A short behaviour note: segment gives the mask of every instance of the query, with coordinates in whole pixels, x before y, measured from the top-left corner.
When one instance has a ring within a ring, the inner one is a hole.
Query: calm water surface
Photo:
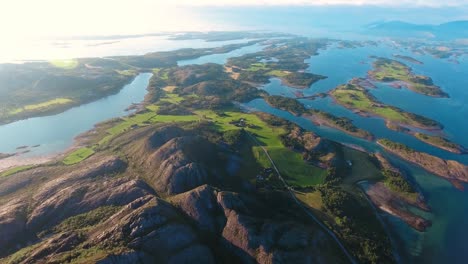
[[[371,91],[382,102],[399,107],[405,110],[426,116],[441,122],[444,126],[444,132],[449,139],[468,147],[468,88],[468,63],[466,57],[456,64],[424,55],[416,55],[403,50],[397,50],[385,45],[351,49],[340,49],[333,47],[320,51],[320,55],[312,57],[307,61],[310,65],[308,71],[330,77],[318,82],[307,89],[301,91],[305,95],[310,95],[331,90],[338,85],[346,83],[354,77],[365,77],[372,66],[371,55],[390,57],[394,54],[409,55],[423,62],[423,65],[414,65],[408,62],[401,61],[412,67],[415,73],[427,75],[433,78],[434,83],[450,94],[450,98],[431,98],[405,89],[399,90],[384,84],[378,84],[378,88]],[[400,246],[398,250],[404,263],[465,263],[468,258],[468,245],[466,241],[468,234],[468,193],[457,190],[448,182],[400,159],[390,156],[392,161],[411,173],[413,179],[421,188],[432,210],[430,214],[419,213],[433,221],[433,226],[423,233],[415,231],[395,217],[385,215],[391,229],[392,235]],[[339,116],[344,116],[352,119],[356,125],[371,132],[378,137],[385,137],[405,144],[413,148],[447,159],[454,159],[468,165],[468,156],[453,154],[428,145],[408,135],[389,130],[385,126],[384,121],[378,118],[365,118],[355,114],[341,106],[334,104],[330,98],[312,100],[299,100],[307,107],[324,110]],[[382,149],[374,143],[359,139],[333,129],[316,126],[306,119],[294,116],[287,112],[273,108],[260,99],[248,102],[245,106],[285,118],[321,135],[336,141],[359,145],[370,151],[378,151]],[[261,88],[272,94],[294,97],[297,90],[283,85],[276,79],[272,79],[270,83]]]
[[[404,50],[396,50],[386,45],[350,49],[340,49],[333,47],[320,51],[320,55],[312,57],[307,61],[310,65],[308,71],[329,77],[320,81],[308,89],[298,90],[282,85],[279,79],[271,78],[270,83],[260,88],[272,94],[294,97],[300,90],[305,96],[328,91],[339,85],[343,84],[355,77],[365,77],[372,64],[371,55],[390,57],[394,54],[409,55],[425,63],[421,65],[413,65],[407,62],[403,62],[412,67],[415,73],[431,76],[435,84],[441,86],[451,97],[447,99],[426,97],[404,89],[399,91],[384,84],[378,84],[378,88],[370,91],[380,100],[388,104],[435,119],[444,125],[444,133],[453,141],[468,146],[468,127],[467,123],[468,111],[468,91],[467,87],[468,63],[465,58],[459,65],[427,56],[411,54]],[[395,217],[384,215],[391,228],[392,237],[401,245],[398,249],[404,263],[464,263],[468,256],[468,247],[465,242],[468,235],[468,192],[458,191],[446,181],[395,157],[390,156],[391,160],[412,174],[412,178],[420,185],[432,209],[432,213],[424,215],[433,221],[433,226],[425,233],[414,231]],[[73,138],[80,133],[90,129],[96,123],[114,117],[125,115],[124,109],[131,104],[143,100],[151,74],[139,74],[132,83],[124,87],[119,94],[105,98],[95,102],[71,109],[55,116],[32,118],[0,127],[0,136],[3,140],[0,144],[0,152],[13,152],[18,146],[42,144],[32,154],[41,154],[62,151],[72,144]],[[411,147],[443,158],[456,160],[468,164],[467,156],[453,154],[428,145],[406,134],[393,131],[386,128],[383,120],[379,118],[366,118],[355,114],[344,107],[334,104],[330,98],[321,98],[314,100],[299,100],[307,107],[324,110],[339,116],[344,116],[352,119],[356,125],[371,132],[378,137],[384,137],[406,144]],[[262,99],[256,99],[243,106],[272,114],[282,117],[331,140],[358,145],[370,151],[382,151],[375,143],[351,136],[335,129],[317,126],[308,120],[270,106]],[[227,53],[204,56],[198,59],[179,61],[179,65],[211,63],[224,64],[228,58],[259,51],[262,47],[256,44]]]
[[[133,103],[138,103],[142,101],[147,91],[146,89],[152,74],[150,73],[142,73],[135,78],[131,83],[125,86],[118,94],[109,96],[100,100],[73,108],[57,115],[33,118],[19,121],[5,125],[0,126],[0,152],[7,153],[11,153],[15,152],[17,147],[22,146],[29,146],[40,145],[39,147],[31,148],[31,152],[26,155],[31,156],[50,154],[61,152],[72,145],[74,137],[81,133],[91,129],[96,123],[104,121],[111,118],[123,116],[129,114],[124,110]]]

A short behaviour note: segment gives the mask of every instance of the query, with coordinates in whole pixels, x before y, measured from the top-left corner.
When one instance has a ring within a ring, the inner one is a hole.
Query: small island
[[[329,92],[330,96],[335,100],[335,102],[363,116],[377,116],[383,118],[388,121],[387,124],[413,127],[426,130],[440,130],[443,126],[436,121],[430,119],[416,114],[410,113],[396,107],[384,104],[376,99],[366,88],[359,85],[361,79],[355,78],[347,84],[341,85]]]
[[[270,46],[266,47],[261,51],[237,57],[230,58],[226,65],[226,69],[238,80],[259,85],[268,83],[270,78],[275,77],[280,79],[283,84],[294,88],[303,89],[310,87],[312,84],[328,77],[312,73],[306,72],[308,65],[305,61],[313,55],[317,54],[318,49],[326,47],[328,41],[320,40],[314,40],[303,38],[297,38],[288,40],[269,40]]]
[[[424,63],[414,58],[409,56],[401,55],[396,54],[395,56],[394,54],[394,57],[399,59],[407,61],[415,64],[421,65]]]
[[[368,74],[370,79],[377,81],[389,83],[397,83],[394,87],[405,87],[415,92],[429,96],[436,97],[450,97],[441,88],[435,85],[430,77],[421,75],[417,75],[412,72],[411,68],[402,63],[395,60],[379,57],[375,57],[375,60],[373,64],[373,70],[369,71]]]
[[[434,136],[421,133],[417,132],[419,133],[414,133],[414,136],[422,141],[426,143],[445,150],[453,153],[460,154],[464,154],[468,152],[468,150],[462,146],[457,144],[450,141],[445,138],[438,136]]]
[[[381,139],[376,142],[380,145],[386,150],[408,161],[413,163],[434,174],[440,176],[449,180],[454,180],[462,182],[468,182],[468,166],[452,160],[444,160],[426,153],[416,151],[410,148],[403,144],[394,142],[387,139]]]

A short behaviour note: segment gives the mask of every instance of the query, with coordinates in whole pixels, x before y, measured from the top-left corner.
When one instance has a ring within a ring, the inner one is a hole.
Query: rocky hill
[[[83,162],[68,167],[60,163],[52,163],[6,177],[0,178],[0,243],[1,263],[90,263],[220,263],[345,263],[345,258],[332,240],[288,201],[281,192],[252,192],[252,186],[240,179],[228,179],[225,156],[227,152],[219,145],[210,142],[205,136],[175,125],[161,125],[136,129],[115,139],[105,148]]]

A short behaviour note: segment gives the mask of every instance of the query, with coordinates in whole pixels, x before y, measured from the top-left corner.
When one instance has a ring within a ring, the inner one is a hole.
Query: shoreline
[[[21,157],[21,155],[15,155],[11,157],[3,159],[0,162],[0,173],[19,166],[32,165],[40,165],[54,160],[62,154],[51,154],[47,155],[34,157]]]
[[[71,109],[79,107],[83,105],[89,104],[119,93],[125,86],[133,82],[138,75],[138,74],[118,85],[116,89],[112,89],[105,93],[99,96],[82,101],[78,102],[74,101],[70,103],[65,105],[61,105],[58,107],[47,109],[38,109],[38,111],[29,111],[25,113],[16,117],[13,116],[12,119],[4,118],[0,118],[0,126],[8,125],[25,120],[61,114]],[[145,73],[142,71],[138,73]]]
[[[0,173],[6,171],[15,167],[27,165],[41,165],[50,162],[58,162],[62,158],[66,157],[70,153],[84,146],[84,142],[86,141],[86,137],[95,130],[95,126],[89,130],[79,134],[74,138],[71,146],[62,151],[37,156],[27,157],[21,155],[26,153],[21,153],[21,152],[13,154],[6,158],[0,159]],[[32,146],[28,148],[33,148],[37,146]]]
[[[388,152],[401,158],[402,159],[407,161],[420,167],[428,172],[443,178],[450,182],[454,181],[462,183],[468,183],[468,166],[453,160],[447,160],[422,152],[410,149],[406,152],[399,151],[391,148],[383,144],[378,140],[377,143],[381,147]],[[411,150],[411,153],[407,152]]]
[[[351,132],[346,130],[339,126],[335,125],[334,125],[326,119],[324,118],[318,117],[317,115],[313,114],[306,114],[301,116],[311,121],[315,124],[315,125],[328,127],[336,129],[342,132],[358,138],[363,139],[368,141],[372,141],[376,138],[369,132],[368,131],[369,135],[368,136],[362,135],[358,132]]]
[[[331,98],[333,103],[339,105],[348,109],[354,113],[362,117],[370,118],[371,117],[378,118],[383,120],[387,123],[393,123],[398,125],[402,127],[419,129],[434,132],[439,132],[443,130],[443,127],[439,126],[425,126],[420,124],[418,125],[411,124],[413,125],[403,123],[401,122],[391,120],[383,116],[373,113],[356,108],[353,108],[346,105],[342,104],[334,97],[332,93],[336,88],[332,90],[331,90],[327,93],[330,98]],[[407,112],[406,112],[400,109],[398,109],[398,111],[402,111],[402,113],[406,113],[411,114],[413,113]],[[387,106],[390,107],[392,106]]]

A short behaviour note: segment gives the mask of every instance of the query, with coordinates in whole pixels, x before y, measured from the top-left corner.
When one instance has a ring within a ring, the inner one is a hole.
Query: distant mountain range
[[[378,22],[370,24],[366,26],[366,31],[371,34],[376,35],[385,35],[393,37],[423,37],[444,40],[468,38],[468,21],[455,21],[437,25],[415,24],[399,21],[390,21],[388,22]]]

